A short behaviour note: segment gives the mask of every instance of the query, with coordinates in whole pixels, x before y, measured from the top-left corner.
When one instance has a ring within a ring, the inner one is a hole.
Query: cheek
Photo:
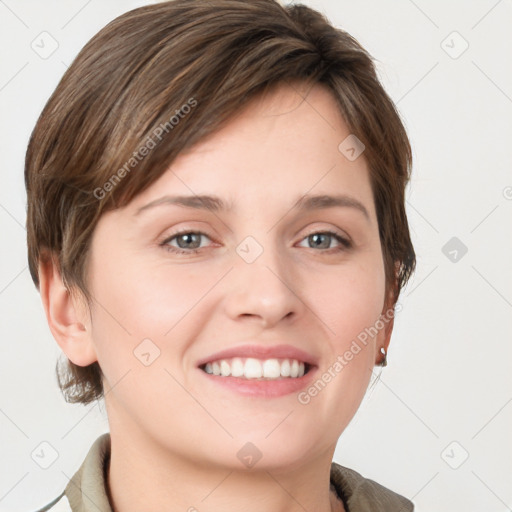
[[[94,277],[92,281],[92,287],[94,298],[92,334],[103,373],[112,380],[118,379],[129,369],[139,370],[140,362],[137,358],[139,353],[150,353],[150,359],[159,354],[179,361],[186,349],[188,337],[192,335],[195,328],[190,324],[195,311],[201,309],[201,301],[219,279],[216,273],[208,270],[202,273],[192,271],[185,265],[167,265],[160,262],[156,264],[146,261],[129,260],[120,258],[117,264],[114,259],[108,260],[103,259],[101,266],[97,265],[91,273]]]
[[[307,297],[325,326],[331,340],[338,352],[345,349],[350,342],[376,323],[381,314],[384,301],[384,291],[385,286],[383,266],[376,260],[350,264],[329,275],[308,277],[308,288]]]
[[[375,258],[369,258],[339,268],[328,276],[310,276],[307,281],[305,294],[314,306],[314,312],[321,320],[320,324],[327,346],[325,350],[326,360],[319,372],[317,384],[304,395],[302,403],[310,403],[318,415],[326,414],[330,411],[337,419],[334,424],[343,426],[347,424],[359,406],[365,394],[374,366],[376,332],[374,328],[381,315],[384,299],[384,274],[383,265]],[[320,399],[315,398],[321,395]]]
[[[191,272],[185,265],[167,265],[161,261],[154,264],[150,261],[135,257],[120,258],[118,262],[103,260],[101,266],[97,265],[94,273],[93,288],[98,303],[97,312],[99,316],[106,316],[120,327],[138,337],[160,336],[169,330],[181,318],[187,313],[211,285],[208,277]]]

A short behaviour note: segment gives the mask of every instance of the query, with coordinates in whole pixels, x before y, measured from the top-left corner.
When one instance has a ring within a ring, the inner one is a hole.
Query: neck
[[[142,436],[129,435],[129,443],[111,428],[111,456],[106,472],[108,496],[113,512],[139,512],[143,510],[157,510],[199,512],[206,509],[210,512],[222,512],[243,510],[247,512],[259,512],[263,509],[269,512],[291,512],[309,510],[320,512],[344,512],[343,504],[330,489],[330,470],[332,454],[323,454],[315,460],[292,468],[254,468],[243,471],[227,467],[200,464],[168,452],[165,448]]]

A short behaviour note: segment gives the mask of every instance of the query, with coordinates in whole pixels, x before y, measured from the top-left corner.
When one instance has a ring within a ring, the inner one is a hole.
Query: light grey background
[[[417,272],[400,299],[403,309],[397,316],[386,368],[375,372],[379,378],[338,443],[335,460],[414,500],[418,512],[506,511],[512,507],[512,345],[511,341],[512,317],[512,70],[511,1],[313,0],[304,2],[324,12],[335,24],[351,33],[377,59],[380,77],[404,118],[414,149],[414,176],[407,195],[407,210],[418,261]],[[120,13],[151,2],[118,0],[76,0],[58,1],[0,0],[0,107],[1,175],[0,200],[1,257],[0,274],[0,432],[0,512],[27,512],[37,509],[59,494],[82,461],[95,438],[109,429],[104,407],[66,404],[57,386],[54,369],[60,350],[49,332],[38,293],[32,283],[26,263],[25,220],[26,199],[23,180],[23,162],[28,138],[43,106],[77,52],[101,28]],[[41,442],[51,443],[59,456],[47,470],[37,464],[53,452]],[[50,56],[37,54],[52,49],[52,37],[59,46]],[[468,248],[463,256],[461,243]]]

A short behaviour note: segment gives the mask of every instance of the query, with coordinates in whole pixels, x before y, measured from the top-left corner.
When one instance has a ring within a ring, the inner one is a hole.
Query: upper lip
[[[283,345],[285,344],[271,346],[267,345],[246,344],[222,350],[199,360],[196,365],[199,367],[209,362],[238,357],[250,357],[260,359],[295,359],[301,362],[307,363],[311,366],[317,366],[316,358],[307,352],[290,345]]]

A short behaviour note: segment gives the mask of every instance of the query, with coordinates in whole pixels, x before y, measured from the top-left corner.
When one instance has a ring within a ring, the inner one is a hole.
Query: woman
[[[41,115],[28,145],[25,174],[28,199],[27,229],[30,271],[41,296],[51,332],[68,358],[68,367],[57,375],[67,401],[86,403],[104,397],[111,432],[100,437],[62,494],[41,510],[128,512],[144,510],[391,511],[414,510],[410,500],[332,461],[336,442],[357,411],[375,365],[385,365],[397,298],[416,265],[404,205],[404,190],[410,176],[411,152],[408,138],[394,106],[377,79],[371,58],[349,34],[332,26],[320,13],[301,5],[282,6],[275,1],[177,0],[134,9],[111,22],[85,46],[64,76]]]

